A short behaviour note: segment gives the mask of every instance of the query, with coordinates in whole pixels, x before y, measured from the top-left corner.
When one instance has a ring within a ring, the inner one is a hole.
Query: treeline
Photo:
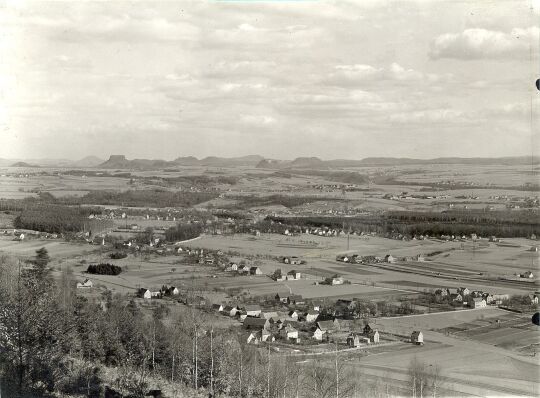
[[[89,231],[98,232],[112,225],[111,220],[102,220],[88,219],[88,216],[93,213],[93,208],[74,207],[50,204],[35,204],[23,209],[19,215],[15,218],[14,223],[15,228],[34,230],[53,233],[73,233],[83,231]]]
[[[251,207],[266,206],[281,205],[288,208],[291,208],[305,204],[320,201],[339,201],[342,199],[321,197],[315,196],[295,196],[274,194],[276,195],[262,196],[230,196],[228,197],[239,201],[239,203],[230,207],[232,208],[245,209]]]
[[[401,234],[405,236],[424,235],[434,236],[453,235],[457,236],[475,234],[485,237],[493,235],[499,237],[528,237],[533,234],[538,235],[540,231],[539,213],[525,210],[523,211],[501,212],[453,212],[449,213],[421,212],[390,212],[376,216],[342,217],[309,216],[305,217],[275,217],[269,216],[256,227],[263,232],[275,232],[280,233],[287,229],[294,231],[300,231],[308,227],[325,227],[360,233],[374,232],[380,235],[385,235]]]
[[[203,226],[199,224],[178,224],[174,227],[169,228],[165,232],[165,237],[167,241],[182,241],[192,239],[198,237],[203,231]]]

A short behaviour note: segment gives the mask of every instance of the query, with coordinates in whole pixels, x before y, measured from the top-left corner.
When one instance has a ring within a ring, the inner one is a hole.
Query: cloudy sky
[[[0,2],[0,158],[81,158],[87,155],[125,154],[129,158],[154,158],[173,159],[179,156],[236,156],[254,154],[283,159],[305,156],[357,159],[370,156],[386,156],[428,158],[442,156],[502,156],[538,154],[540,99],[533,82],[540,76],[539,57],[540,2],[536,0],[414,1],[356,0],[199,1],[157,2]]]

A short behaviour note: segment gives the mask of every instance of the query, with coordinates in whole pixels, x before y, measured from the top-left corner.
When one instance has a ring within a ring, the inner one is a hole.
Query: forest
[[[72,233],[86,231],[95,233],[113,225],[111,220],[106,220],[88,219],[88,216],[95,211],[91,207],[75,207],[52,204],[33,204],[22,210],[19,215],[15,218],[14,223],[15,228],[36,230],[38,231],[54,233]]]
[[[469,235],[474,233],[481,236],[514,237],[529,237],[533,234],[538,235],[540,231],[539,213],[529,210],[520,211],[481,212],[473,211],[456,211],[439,213],[433,212],[388,212],[381,215],[356,217],[322,216],[294,217],[266,217],[265,221],[259,223],[258,228],[263,232],[281,232],[286,229],[299,230],[306,227],[326,227],[355,232],[375,232],[382,235],[399,234],[411,237],[417,235],[439,236],[444,235]]]

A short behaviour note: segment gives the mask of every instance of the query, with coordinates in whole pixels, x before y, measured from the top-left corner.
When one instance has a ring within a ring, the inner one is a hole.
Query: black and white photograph
[[[80,0],[46,1],[0,0],[0,398],[368,398],[539,397],[540,387],[540,0]]]

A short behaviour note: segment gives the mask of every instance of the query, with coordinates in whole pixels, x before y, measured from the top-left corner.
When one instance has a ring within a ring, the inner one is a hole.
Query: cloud
[[[273,124],[277,121],[274,117],[266,115],[248,115],[242,114],[244,115],[240,115],[240,121],[243,123],[257,125],[268,125]]]
[[[435,74],[425,74],[419,71],[410,68],[406,68],[395,62],[385,67],[376,67],[366,64],[336,65],[333,71],[327,75],[326,82],[334,85],[348,87],[355,84],[359,85],[373,82],[384,81],[404,82],[411,81],[422,81],[437,82],[445,79],[449,79],[453,76],[450,74],[441,75]]]
[[[521,54],[528,54],[531,45],[537,46],[540,31],[538,27],[530,27],[525,29],[515,28],[508,33],[497,31],[478,28],[467,29],[460,33],[446,33],[435,38],[431,44],[429,55],[432,59],[450,58],[467,60],[471,59],[494,58],[509,58],[517,56]]]

